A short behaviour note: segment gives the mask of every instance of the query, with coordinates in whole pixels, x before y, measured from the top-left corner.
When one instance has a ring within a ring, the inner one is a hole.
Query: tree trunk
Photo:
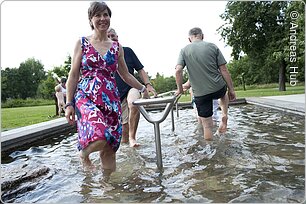
[[[279,91],[286,91],[285,79],[286,63],[284,59],[282,59],[280,64],[279,71]]]

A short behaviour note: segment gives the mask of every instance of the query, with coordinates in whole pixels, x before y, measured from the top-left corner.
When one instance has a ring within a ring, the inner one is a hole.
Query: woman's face
[[[102,31],[107,31],[110,25],[110,17],[108,12],[107,9],[104,10],[100,12],[97,12],[95,16],[93,18],[92,16],[91,22],[95,30]]]

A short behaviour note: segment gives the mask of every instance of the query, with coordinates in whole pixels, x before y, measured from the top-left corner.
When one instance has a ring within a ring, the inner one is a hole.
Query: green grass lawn
[[[49,105],[47,106],[21,107],[19,108],[2,108],[1,113],[1,131],[14,128],[21,127],[42,122],[47,121],[54,119],[55,111],[55,105]],[[296,87],[287,86],[287,91],[283,92],[278,91],[278,88],[265,87],[249,89],[245,91],[241,90],[236,90],[237,98],[254,97],[282,95],[296,94],[300,94],[305,93],[305,89],[303,85],[299,86],[294,86]],[[178,102],[186,102],[191,101],[190,94],[183,94]]]
[[[264,88],[254,89],[249,89],[245,91],[243,90],[237,90],[236,93],[236,97],[239,98],[256,97],[271,96],[284,95],[301,94],[305,93],[305,87],[303,86],[297,86],[293,87],[291,86],[287,86],[286,89],[286,91],[279,91],[278,88]],[[179,100],[179,102],[187,102],[191,100],[190,95],[188,94],[183,94]]]
[[[269,88],[253,89],[244,91],[242,90],[236,91],[237,98],[256,97],[270,96],[283,95],[301,94],[305,93],[305,87],[303,86],[297,86],[293,87],[291,86],[287,86],[286,89],[286,91],[279,91],[278,88]]]
[[[55,105],[50,105],[48,106],[38,106],[30,107],[8,108],[2,108],[1,111],[1,131],[14,128],[21,127],[38,123],[51,120],[55,118],[54,116],[55,114]]]

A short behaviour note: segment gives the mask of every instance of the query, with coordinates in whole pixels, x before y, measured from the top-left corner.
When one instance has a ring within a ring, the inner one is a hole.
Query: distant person
[[[60,84],[59,85],[61,89],[61,93],[62,91],[64,98],[65,103],[66,101],[66,85],[67,79],[64,77],[63,76],[60,80]]]
[[[72,59],[72,64],[67,83],[67,91],[66,118],[69,124],[75,124],[75,113],[77,116],[78,148],[80,157],[83,164],[86,169],[93,169],[94,167],[89,157],[92,152],[99,151],[103,171],[105,176],[107,176],[116,169],[116,152],[120,145],[122,132],[121,115],[121,107],[119,94],[115,80],[115,74],[117,70],[123,80],[140,92],[144,94],[144,97],[149,97],[146,87],[139,82],[129,73],[124,60],[124,52],[121,45],[115,41],[111,41],[108,37],[107,32],[110,25],[111,11],[105,2],[91,2],[88,12],[89,23],[93,31],[92,35],[80,39],[76,43]]]
[[[204,128],[204,138],[207,140],[211,140],[213,136],[212,130],[213,126],[213,122],[212,118],[213,112],[213,99],[220,99],[220,105],[222,114],[220,123],[217,132],[220,133],[225,133],[227,129],[228,115],[228,108],[229,100],[235,100],[236,96],[230,74],[227,69],[226,65],[226,61],[217,46],[209,42],[203,41],[204,37],[201,28],[196,27],[189,30],[189,38],[190,44],[184,47],[180,52],[176,68],[176,81],[178,90],[177,90],[176,94],[181,94],[183,91],[182,80],[183,82],[183,69],[186,65],[189,76],[190,83],[192,87],[195,98],[195,102],[200,119]],[[226,94],[227,90],[229,94]]]
[[[64,103],[66,103],[66,83],[67,79],[64,77],[60,78],[56,73],[53,73],[53,77],[56,81],[58,83],[55,88],[56,89],[60,89],[63,95],[64,99]],[[56,114],[58,114],[59,113],[58,101],[56,95],[54,94],[55,103],[56,107]],[[61,114],[63,111],[64,114],[64,110],[63,109],[61,113],[60,111]],[[59,115],[60,117],[60,114]]]
[[[61,116],[61,113],[64,112],[65,101],[64,100],[64,95],[60,86],[58,84],[55,88],[56,93],[55,94],[55,95],[57,99],[58,112],[58,116]]]
[[[203,133],[204,130],[203,129],[202,123],[200,117],[198,115],[196,106],[194,100],[195,100],[194,97],[190,83],[189,79],[188,81],[183,84],[183,91],[185,91],[189,90],[190,95],[191,99],[191,103],[197,117],[197,122],[198,120],[197,126],[194,132],[199,132]],[[219,108],[219,104],[217,99],[213,99],[213,115],[212,117],[214,122],[220,121],[219,120],[219,114],[218,110]]]
[[[129,142],[130,147],[138,147],[140,144],[136,140],[136,134],[140,117],[140,114],[137,106],[133,105],[133,102],[141,97],[141,95],[137,89],[133,88],[124,82],[121,78],[119,74],[116,74],[115,76],[120,95],[120,99],[122,103],[122,119],[123,129],[122,142]],[[150,82],[149,78],[143,66],[132,49],[128,47],[123,47],[124,53],[124,57],[130,74],[134,75],[135,69],[139,75],[146,87],[148,91],[156,97],[157,93]],[[109,38],[113,41],[118,41],[118,35],[114,29],[110,28],[108,32]]]
[[[66,85],[67,79],[64,77],[61,78],[59,77],[58,76],[56,73],[53,73],[53,77],[56,81],[57,82],[59,87],[61,88],[61,92],[63,93],[65,98],[66,98]]]

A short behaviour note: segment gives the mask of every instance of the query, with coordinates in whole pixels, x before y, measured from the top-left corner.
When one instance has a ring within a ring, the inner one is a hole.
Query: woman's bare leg
[[[89,156],[92,152],[101,151],[106,145],[106,141],[102,140],[98,140],[98,141],[93,142],[89,144],[86,148],[80,151],[79,155],[84,168],[87,170],[93,170],[94,168],[94,166],[91,161],[89,157]]]
[[[116,152],[114,152],[110,145],[106,144],[103,149],[103,150],[100,151],[100,156],[103,175],[104,176],[107,181],[112,172],[114,172],[116,169]]]

